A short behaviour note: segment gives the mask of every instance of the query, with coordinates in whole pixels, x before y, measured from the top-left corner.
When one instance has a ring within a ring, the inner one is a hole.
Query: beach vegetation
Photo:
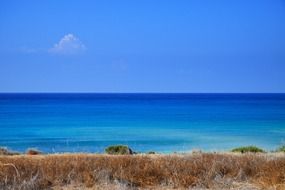
[[[192,152],[192,154],[201,154],[202,152],[202,150],[200,149],[194,149],[190,152]]]
[[[113,145],[108,147],[105,150],[105,151],[107,154],[120,155],[128,155],[133,154],[132,148],[131,150],[128,146],[124,145]]]
[[[0,189],[91,189],[169,189],[253,189],[257,190],[262,189],[284,189],[285,169],[285,157],[278,154],[264,154],[260,155],[252,154],[244,154],[238,155],[234,154],[212,153],[204,153],[200,154],[182,154],[158,155],[117,155],[111,156],[107,155],[85,154],[56,154],[44,155],[40,157],[24,155],[20,156],[0,156]]]
[[[262,153],[266,152],[262,149],[256,146],[242,146],[244,147],[240,147],[232,149],[232,152],[247,153]]]
[[[28,155],[39,155],[44,154],[42,152],[37,149],[33,148],[31,148],[27,150],[26,153]]]
[[[285,154],[285,145],[280,146],[277,150],[277,152],[284,152]]]

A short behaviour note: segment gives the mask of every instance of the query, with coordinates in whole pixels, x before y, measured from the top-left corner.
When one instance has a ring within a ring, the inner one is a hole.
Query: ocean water
[[[47,152],[103,152],[106,146],[116,144],[127,144],[137,152],[155,151],[163,153],[191,151],[193,149],[202,149],[208,151],[225,151],[237,146],[248,145],[257,145],[271,151],[285,142],[285,94],[0,94],[0,145],[18,151],[23,151],[31,147]]]

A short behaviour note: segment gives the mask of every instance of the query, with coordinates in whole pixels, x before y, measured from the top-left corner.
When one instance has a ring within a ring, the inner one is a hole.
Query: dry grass
[[[175,155],[113,155],[76,154],[40,155],[28,156],[30,155],[6,156],[0,156],[0,189],[26,189],[28,190],[37,189],[122,189],[187,189],[191,188],[198,189],[285,189],[285,154],[232,154],[197,153],[199,154]]]

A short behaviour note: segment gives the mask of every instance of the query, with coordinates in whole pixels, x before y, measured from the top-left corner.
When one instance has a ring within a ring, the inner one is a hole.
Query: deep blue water
[[[85,152],[102,152],[106,146],[114,144],[126,144],[135,150],[143,152],[148,151],[168,152],[179,151],[188,151],[192,149],[217,150],[226,150],[243,145],[258,145],[270,151],[285,142],[285,94],[0,94],[0,145],[19,151],[23,151],[31,146],[47,152],[72,152],[76,151]]]

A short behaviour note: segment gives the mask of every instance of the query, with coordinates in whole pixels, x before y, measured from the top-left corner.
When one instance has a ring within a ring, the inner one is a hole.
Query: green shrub
[[[232,149],[232,152],[249,153],[247,152],[256,153],[260,153],[265,152],[264,150],[255,146],[243,146],[245,147],[240,147]]]
[[[146,153],[148,154],[155,154],[157,153],[153,151],[149,151],[149,152]]]
[[[133,152],[128,146],[122,145],[112,145],[114,146],[110,146],[105,149],[105,152],[108,154],[120,155],[124,155],[133,154]]]
[[[281,146],[277,149],[277,152],[285,152],[285,145],[283,145]]]

